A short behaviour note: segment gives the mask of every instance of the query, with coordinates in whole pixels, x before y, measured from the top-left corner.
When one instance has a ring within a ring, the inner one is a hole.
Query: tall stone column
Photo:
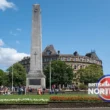
[[[34,4],[33,6],[33,10],[32,25],[32,33],[31,46],[31,50],[30,65],[30,70],[27,76],[27,87],[38,88],[43,87],[44,89],[45,85],[45,75],[43,74],[42,67],[42,41],[41,26],[41,14],[40,5],[38,4]]]

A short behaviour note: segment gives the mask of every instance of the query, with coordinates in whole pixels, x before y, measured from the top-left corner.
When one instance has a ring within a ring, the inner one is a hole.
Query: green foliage
[[[80,83],[79,88],[82,90],[86,90],[87,89],[87,85],[86,85],[82,83]]]
[[[15,86],[26,85],[26,71],[21,64],[17,63],[16,62],[13,66],[12,68],[12,66],[7,69],[8,74],[9,72],[8,77],[8,85],[11,86],[12,78],[12,69],[13,71],[13,85]]]
[[[82,69],[78,70],[76,74],[80,76],[80,82],[84,82],[84,84],[92,83],[96,83],[101,76],[103,76],[103,71],[101,66],[95,64],[91,64],[93,65],[90,65],[84,69]]]
[[[8,78],[7,73],[0,69],[0,86],[3,85],[7,85],[7,82]]]
[[[4,71],[0,69],[0,75],[1,77],[4,73]]]
[[[52,61],[51,64],[51,81],[52,83],[50,84],[68,84],[72,82],[73,78],[73,71],[72,67],[68,65],[64,62],[60,61]],[[44,73],[46,76],[46,82],[47,88],[49,86],[50,76],[50,70],[49,72],[50,68],[50,65],[49,65],[44,69]]]
[[[6,73],[4,71],[0,69],[0,86],[3,85],[3,81],[5,76],[6,76]]]
[[[2,78],[3,78],[2,83],[2,85],[7,86],[8,84],[8,77],[7,73],[5,73]]]
[[[4,73],[3,70],[0,70],[0,87],[2,84],[2,77]]]

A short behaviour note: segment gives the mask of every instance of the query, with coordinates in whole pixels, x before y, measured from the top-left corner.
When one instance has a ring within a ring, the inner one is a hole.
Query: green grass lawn
[[[16,99],[20,98],[21,99],[25,98],[38,99],[48,99],[52,96],[97,96],[95,95],[81,94],[74,93],[76,94],[72,93],[74,94],[56,94],[58,95],[54,94],[49,95],[51,94],[39,95],[35,94],[37,95],[27,95],[29,94],[25,95],[0,95],[0,99]]]

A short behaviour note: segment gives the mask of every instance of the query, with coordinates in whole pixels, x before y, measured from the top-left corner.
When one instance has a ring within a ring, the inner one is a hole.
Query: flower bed
[[[16,109],[14,108],[19,109],[29,109],[44,108],[80,108],[85,107],[85,108],[89,107],[87,108],[92,107],[110,107],[110,103],[105,102],[100,99],[101,98],[96,97],[78,96],[51,96],[49,101],[49,99],[40,99],[26,98],[10,99],[0,99],[0,109]]]
[[[64,101],[69,102],[67,101],[72,102],[103,102],[100,98],[96,97],[92,97],[88,96],[90,97],[84,96],[86,97],[82,96],[84,97],[78,96],[73,96],[75,97],[68,96],[70,97],[64,96],[52,96],[51,98],[50,96],[50,101],[54,101],[54,102],[58,101],[56,102],[60,101],[61,102],[66,102]]]
[[[103,102],[100,98],[96,97],[90,97],[84,96],[86,97],[82,96],[84,97],[78,96],[51,96],[49,101],[49,99],[40,99],[26,98],[11,99],[0,99],[0,104],[48,104],[48,102]]]
[[[0,104],[47,104],[48,103],[49,99],[37,99],[25,98],[21,99],[19,98],[17,99],[0,99]]]
[[[68,96],[70,97],[66,96],[52,96],[51,98],[50,96],[49,107],[52,108],[82,108],[97,107],[110,107],[110,103],[109,102],[105,102],[99,98],[98,97],[82,96],[83,97],[79,96]]]

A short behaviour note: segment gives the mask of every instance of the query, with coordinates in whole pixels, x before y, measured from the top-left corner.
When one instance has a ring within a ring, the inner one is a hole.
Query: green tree
[[[57,84],[55,85],[62,84],[70,84],[72,82],[73,78],[73,71],[72,67],[68,65],[64,62],[57,60],[59,61],[52,61],[51,64],[51,84]],[[50,75],[50,71],[49,73],[50,67],[50,65],[49,65],[44,69],[44,73],[46,76],[46,83],[47,87],[49,87]]]
[[[76,74],[80,76],[80,82],[82,82],[86,84],[91,83],[96,83],[101,76],[103,76],[103,70],[101,66],[94,64],[88,66],[84,69],[82,69],[78,70]]]
[[[7,86],[9,82],[8,74],[5,72],[4,71],[4,75],[2,77],[3,81],[2,79],[2,84],[3,86]]]
[[[5,85],[6,86],[8,82],[7,83],[8,79],[7,81],[8,78],[6,72],[4,72],[4,71],[0,69],[0,86],[3,85]]]
[[[8,85],[11,86],[12,82],[12,69],[13,71],[13,85],[15,86],[26,85],[26,71],[20,63],[15,63],[13,66],[12,68],[12,66],[7,69],[8,74],[9,72],[8,77],[8,81],[9,81]]]
[[[0,69],[0,87],[3,83],[3,79],[4,71]]]

